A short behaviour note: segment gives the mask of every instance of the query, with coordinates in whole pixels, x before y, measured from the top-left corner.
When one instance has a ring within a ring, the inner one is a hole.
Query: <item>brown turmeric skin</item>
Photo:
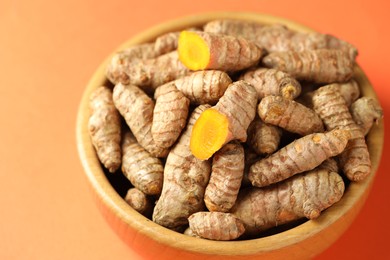
[[[113,98],[115,106],[123,117],[137,141],[143,148],[156,157],[166,157],[169,151],[167,148],[158,146],[154,141],[151,130],[153,117],[154,103],[152,99],[145,94],[139,87],[132,85],[124,85],[120,83],[114,87],[113,94]]]
[[[129,84],[129,78],[125,71],[128,67],[136,65],[140,60],[146,59],[150,59],[155,58],[161,54],[155,51],[155,45],[152,43],[145,43],[147,44],[142,44],[131,46],[113,55],[106,69],[106,75],[109,80],[114,84],[121,82],[125,84]]]
[[[272,68],[286,72],[298,80],[304,80],[319,83],[345,82],[352,78],[353,73],[354,61],[344,52],[340,50],[318,49],[320,50],[310,50],[298,52],[291,51],[287,52],[275,52],[269,54],[262,59],[263,64],[267,67]]]
[[[267,158],[261,159],[252,165],[249,170],[248,177],[254,187],[262,187],[281,181],[299,173],[313,169],[319,165],[328,158],[333,157],[341,153],[347,145],[348,141],[351,136],[348,130],[338,130],[336,129],[330,132],[310,134],[296,140],[282,148]]]
[[[279,95],[287,99],[294,99],[300,95],[301,91],[301,87],[300,83],[288,74],[284,72],[273,69],[261,68],[249,70],[239,78],[246,81],[254,86],[258,94],[258,98],[260,99],[266,96],[273,95]]]
[[[249,125],[254,118],[256,113],[257,95],[255,89],[248,83],[241,80],[231,84],[225,92],[217,104],[213,107],[204,111],[196,122],[191,135],[191,141],[190,146],[192,154],[199,159],[204,160],[209,158],[225,144],[233,140],[237,140],[245,142],[247,138],[247,129]]]
[[[278,96],[268,96],[263,98],[260,102],[258,106],[258,113],[261,119],[266,123],[278,126],[287,130],[288,131],[299,134],[303,136],[309,134],[319,132],[323,132],[324,128],[323,124],[319,116],[312,109],[308,108],[301,104],[292,100],[286,99],[282,97]]]
[[[131,183],[137,188],[144,193],[150,195],[157,195],[161,193],[163,181],[163,166],[160,160],[153,156],[142,147],[135,139],[130,132],[126,132],[123,137],[122,144],[122,151],[123,155],[122,160],[122,172]]]
[[[282,134],[282,130],[278,127],[270,124],[265,123],[259,118],[255,118],[250,125],[248,129],[248,137],[247,142],[250,147],[259,155],[266,155],[271,154],[277,150],[281,139]]]
[[[147,197],[145,193],[136,188],[130,188],[127,192],[125,198],[124,198],[127,203],[134,209],[143,215],[148,216],[151,214],[153,206],[152,201]]]
[[[204,200],[207,208],[211,211],[228,212],[235,202],[240,188],[243,176],[245,163],[244,153],[244,149],[240,143],[236,142],[230,142],[222,147],[219,151],[214,154],[212,164],[212,169],[210,179],[205,191]]]
[[[176,79],[184,76],[188,74],[188,69],[179,61],[177,52],[173,51],[159,56],[155,58],[138,60],[134,63],[125,63],[119,68],[123,69],[117,74],[122,75],[119,82],[125,84],[137,85],[143,89],[152,90],[163,84]],[[115,85],[119,81],[112,80]]]
[[[369,175],[371,171],[371,163],[368,150],[362,130],[353,120],[348,108],[345,100],[338,91],[333,88],[332,85],[327,85],[316,90],[313,96],[313,101],[314,109],[322,119],[325,125],[328,130],[335,129],[347,129],[351,134],[351,138],[344,152],[339,157],[342,170],[349,179],[353,181],[361,181]]]
[[[179,38],[178,51],[180,60],[185,66],[191,70],[200,70],[213,69],[227,71],[237,71],[245,69],[254,65],[257,63],[262,55],[262,50],[253,43],[241,37],[235,37],[226,35],[212,34],[204,32],[198,32],[182,31]]]
[[[153,112],[153,119],[151,131],[154,142],[160,147],[169,148],[175,143],[185,126],[189,110],[190,100],[184,96],[182,92],[177,89],[174,85],[169,83],[159,87],[159,94],[157,98]]]
[[[214,20],[209,22],[204,25],[203,30],[208,33],[217,34],[222,34],[229,35],[237,37],[242,37],[251,41],[255,41],[257,33],[261,28],[265,26],[265,25],[255,22],[251,22],[247,21],[230,19],[222,19],[220,20]]]
[[[286,180],[267,187],[259,188],[253,187],[247,188],[240,193],[235,205],[230,212],[243,221],[246,231],[245,233],[249,235],[257,235],[261,232],[273,227],[287,223],[302,218],[314,219],[318,217],[322,211],[329,207],[340,200],[344,192],[345,188],[342,178],[336,173],[320,167],[319,167],[308,172],[294,176]]]
[[[383,117],[383,111],[378,101],[373,98],[369,97],[362,97],[357,100],[351,105],[350,110],[352,117],[355,122],[361,129],[364,136],[367,135],[374,123],[378,124],[378,123]]]
[[[321,49],[336,49],[344,51],[353,59],[358,55],[358,51],[353,45],[331,35],[314,32],[306,33],[293,31],[281,24],[263,25],[264,24],[235,20],[215,20],[217,21],[212,21],[205,25],[204,30],[211,33],[216,33],[236,36],[241,36],[256,43],[259,47],[263,48],[269,52],[299,51]]]
[[[335,83],[331,84],[331,88],[333,88],[340,93],[346,102],[347,106],[350,107],[353,102],[358,99],[360,95],[360,91],[358,83],[353,79],[350,80],[344,83]],[[298,102],[312,109],[313,109],[313,101],[312,101],[316,88],[311,87],[311,89],[304,93],[300,96],[298,97],[297,102]]]
[[[176,87],[179,90],[194,104],[208,104],[212,105],[216,104],[223,95],[228,87],[232,82],[232,81],[228,74],[222,71],[216,70],[203,70],[194,72],[187,76],[172,82]]]
[[[112,173],[116,171],[121,165],[121,150],[120,146],[121,138],[121,127],[120,116],[114,105],[112,97],[112,91],[107,87],[101,86],[92,93],[90,97],[90,103],[91,115],[88,122],[88,128],[90,137],[99,159],[104,166],[106,168]]]
[[[153,47],[154,47],[154,51],[157,53],[164,54],[173,51],[177,49],[178,41],[180,33],[181,32],[168,32],[156,38],[156,40]]]
[[[226,241],[227,240],[233,240],[241,236],[245,231],[244,225],[240,219],[230,213],[216,212],[198,212],[193,214],[189,218],[189,225],[192,232],[200,237],[212,240]]]
[[[182,229],[188,222],[188,217],[194,213],[203,210],[205,207],[203,200],[206,186],[210,178],[211,166],[209,161],[201,161],[192,155],[189,147],[190,137],[194,123],[203,111],[210,107],[209,105],[199,105],[190,116],[188,124],[178,141],[171,150],[166,160],[164,171],[163,189],[160,197],[155,206],[153,214],[153,221],[165,227],[176,230]]]

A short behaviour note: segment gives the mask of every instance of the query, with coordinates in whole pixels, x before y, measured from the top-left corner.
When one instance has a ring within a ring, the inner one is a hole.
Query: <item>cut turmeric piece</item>
[[[191,136],[190,147],[192,152],[197,159],[205,160],[209,158],[217,151],[221,148],[229,137],[229,122],[227,116],[212,108],[210,108],[203,112],[195,124],[193,129],[200,129],[197,131],[193,131]]]
[[[216,69],[226,71],[238,71],[249,67],[258,62],[262,54],[262,50],[254,43],[243,38],[225,35],[211,34],[204,32],[198,32],[182,31],[179,37],[178,46],[179,59],[188,69],[193,70]]]
[[[208,47],[206,42],[202,38],[202,37],[197,34],[193,32],[183,31],[180,35],[178,44],[179,58],[183,63],[187,67],[192,70],[201,70],[206,68],[210,60],[210,51]]]
[[[204,111],[194,125],[191,136],[190,147],[192,153],[197,159],[205,160],[209,158],[225,144],[235,139],[245,142],[247,138],[247,129],[254,118],[256,113],[257,95],[256,91],[252,85],[244,81],[236,81],[229,86],[219,101],[215,106]]]

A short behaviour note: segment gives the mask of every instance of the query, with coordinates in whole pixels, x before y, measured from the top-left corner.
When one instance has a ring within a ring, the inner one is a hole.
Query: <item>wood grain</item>
[[[131,208],[119,195],[109,183],[103,172],[88,135],[87,124],[89,114],[88,99],[92,91],[99,86],[106,83],[104,72],[110,58],[109,56],[99,67],[89,81],[81,100],[77,117],[76,131],[79,156],[100,210],[109,224],[126,243],[142,256],[148,259],[173,259],[179,257],[190,259],[258,259],[262,258],[273,259],[304,259],[313,257],[329,247],[348,227],[359,212],[364,203],[371,188],[379,163],[383,147],[384,133],[383,122],[373,127],[367,138],[372,164],[372,173],[367,179],[360,183],[353,183],[349,185],[341,201],[325,211],[318,219],[308,221],[292,229],[270,236],[252,240],[229,242],[202,240],[180,234],[162,227],[147,219]],[[308,32],[312,30],[304,26],[282,18],[256,13],[242,13],[218,12],[180,18],[154,27],[133,37],[118,48],[117,51],[129,46],[154,40],[157,36],[166,32],[179,30],[189,27],[201,25],[213,19],[230,18],[257,21],[263,23],[282,23],[295,30]],[[356,65],[354,72],[354,77],[358,82],[361,88],[362,95],[377,98],[373,88],[362,70]]]

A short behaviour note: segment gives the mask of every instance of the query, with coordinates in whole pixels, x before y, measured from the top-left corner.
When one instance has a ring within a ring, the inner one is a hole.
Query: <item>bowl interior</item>
[[[367,141],[372,163],[372,174],[363,182],[349,184],[341,201],[324,211],[318,219],[300,222],[293,228],[285,230],[280,230],[261,238],[249,240],[224,242],[198,239],[175,232],[158,225],[149,220],[131,208],[122,198],[127,190],[127,179],[122,176],[107,175],[102,168],[95,153],[88,134],[87,124],[89,116],[88,100],[92,91],[99,86],[110,84],[105,77],[105,69],[110,58],[109,56],[99,67],[90,80],[85,90],[79,107],[76,130],[78,150],[80,158],[92,188],[101,202],[113,212],[122,221],[132,229],[136,230],[161,244],[183,250],[197,253],[219,255],[255,255],[279,249],[293,247],[303,241],[313,241],[304,246],[310,255],[317,254],[331,244],[345,230],[361,208],[369,191],[379,164],[383,145],[383,123],[374,126],[367,137]],[[114,53],[129,46],[152,41],[161,34],[172,31],[178,31],[189,27],[200,26],[211,20],[226,18],[230,18],[254,21],[267,24],[282,23],[294,30],[308,32],[313,30],[304,26],[282,18],[256,13],[238,13],[220,12],[218,13],[209,13],[180,18],[154,27],[133,37],[118,48]],[[370,83],[360,67],[356,66],[354,76],[361,88],[362,95],[377,98],[375,93]],[[329,227],[333,231],[328,231]]]

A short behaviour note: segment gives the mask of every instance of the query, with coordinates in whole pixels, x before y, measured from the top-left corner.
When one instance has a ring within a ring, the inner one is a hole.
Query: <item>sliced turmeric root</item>
[[[190,141],[190,148],[193,155],[197,158],[203,160],[208,159],[225,144],[235,139],[245,142],[247,138],[247,129],[249,125],[254,118],[256,113],[257,95],[256,91],[252,85],[244,81],[236,81],[229,86],[219,101],[215,106],[204,111],[197,120],[193,128]]]
[[[197,70],[214,69],[226,71],[238,71],[249,67],[256,64],[259,60],[262,54],[262,50],[254,43],[243,38],[225,35],[212,34],[198,31],[182,31],[179,37],[178,46],[179,59],[184,65],[186,67],[191,70]]]

